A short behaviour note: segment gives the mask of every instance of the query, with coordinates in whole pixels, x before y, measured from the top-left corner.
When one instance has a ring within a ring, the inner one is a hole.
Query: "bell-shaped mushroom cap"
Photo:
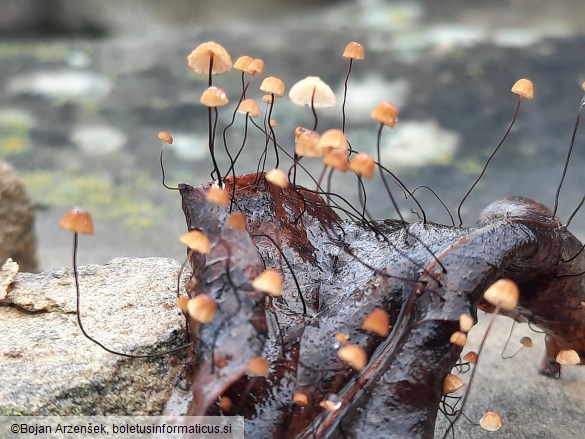
[[[263,102],[269,104],[273,102],[273,95],[269,94],[265,94],[267,95],[263,95],[261,99],[262,101]]]
[[[204,105],[208,107],[221,107],[227,105],[229,101],[226,94],[224,90],[218,87],[214,86],[209,86],[203,93],[199,101]]]
[[[468,362],[472,364],[476,364],[477,363],[478,355],[477,353],[473,351],[469,351],[463,358],[463,360]]]
[[[257,103],[254,99],[244,99],[239,105],[236,112],[255,118],[259,117],[260,111],[259,107]]]
[[[81,208],[75,207],[66,212],[61,219],[60,222],[61,227],[67,230],[71,231],[75,233],[90,234],[90,235],[94,233],[93,221],[89,213],[85,210]]]
[[[283,96],[285,90],[285,86],[284,81],[279,78],[270,76],[264,79],[260,86],[260,90],[266,92],[264,93],[269,93],[279,97]]]
[[[252,60],[248,66],[248,70],[251,72],[251,75],[259,74],[263,73],[265,64],[263,60],[257,58]]]
[[[464,347],[467,342],[467,336],[464,332],[458,331],[456,331],[451,335],[450,339],[450,343],[460,347]]]
[[[483,294],[483,298],[493,306],[498,306],[505,310],[512,310],[517,306],[519,298],[519,289],[516,283],[510,279],[500,279],[491,285]]]
[[[344,132],[338,129],[329,129],[322,134],[318,144],[318,148],[322,150],[335,149],[345,150],[349,150],[349,145],[346,138]]]
[[[230,196],[228,192],[224,189],[216,187],[211,187],[206,194],[206,200],[216,205],[224,207],[230,205]]]
[[[384,310],[379,308],[376,308],[371,312],[367,315],[362,324],[362,329],[372,332],[381,336],[386,337],[389,335],[389,327],[390,325],[388,313]]]
[[[318,145],[320,140],[320,136],[317,132],[300,127],[295,130],[296,136],[295,151],[298,156],[303,157],[321,157],[323,150],[318,149]]]
[[[200,294],[188,300],[187,306],[187,310],[189,315],[195,320],[201,323],[208,323],[212,321],[215,315],[217,305],[214,299],[209,296],[205,294]]]
[[[313,102],[313,108],[328,108],[336,105],[336,96],[330,87],[318,77],[314,76],[309,76],[294,84],[289,91],[289,97],[292,103],[301,106],[311,106],[311,102]]]
[[[201,44],[195,48],[187,58],[189,67],[191,67],[195,72],[203,74],[209,74],[210,60],[213,57],[213,63],[211,73],[214,74],[222,74],[232,69],[232,62],[229,54],[224,47],[212,41],[209,41]]]
[[[354,369],[358,371],[363,369],[367,363],[367,355],[363,348],[355,344],[348,344],[341,347],[338,351],[338,358],[347,363]]]
[[[571,349],[566,350],[560,350],[556,357],[556,362],[562,365],[576,365],[581,363],[581,359],[576,351]]]
[[[395,126],[398,116],[398,108],[395,106],[387,102],[382,102],[377,105],[371,113],[371,118],[383,124],[392,128]]]
[[[184,244],[192,250],[196,251],[202,254],[209,254],[210,250],[210,242],[207,236],[202,232],[197,230],[193,230],[184,234],[179,238],[180,242]]]
[[[218,404],[219,408],[224,412],[226,412],[230,411],[233,405],[232,401],[229,397],[225,396],[222,396],[219,401]]]
[[[349,163],[347,155],[345,151],[338,149],[332,149],[328,152],[327,152],[323,159],[324,164],[328,166],[341,172],[346,172],[349,168]]]
[[[533,343],[531,338],[526,336],[520,339],[520,343],[525,347],[529,348],[533,346]]]
[[[371,179],[374,175],[375,169],[375,162],[373,158],[369,155],[364,153],[359,153],[351,157],[350,166],[350,170],[361,176]]]
[[[158,134],[158,138],[168,144],[172,144],[174,139],[173,138],[171,134],[166,131],[160,131]]]
[[[247,362],[246,369],[247,372],[254,376],[267,376],[269,371],[269,364],[266,358],[260,357],[254,357]]]
[[[239,71],[243,72],[247,74],[251,74],[251,72],[248,68],[249,64],[253,61],[253,58],[247,55],[241,55],[235,62],[233,66],[233,68]]]
[[[283,277],[277,270],[267,269],[261,273],[258,277],[256,277],[252,283],[252,287],[257,290],[264,292],[272,296],[277,297],[281,297],[282,293]]]
[[[293,403],[301,407],[303,407],[307,406],[309,402],[308,397],[306,394],[302,393],[295,393],[293,396]]]
[[[484,429],[488,431],[496,431],[500,429],[502,424],[501,423],[501,419],[499,415],[495,412],[490,412],[485,413],[481,418],[479,422],[480,426]]]
[[[282,170],[278,169],[274,169],[268,172],[267,172],[265,176],[266,180],[275,185],[282,188],[286,188],[288,185],[288,180],[286,174]]]
[[[236,211],[229,215],[226,221],[229,227],[235,230],[243,231],[247,229],[246,221],[246,217],[244,213],[239,211]]]
[[[443,389],[443,396],[448,394],[453,393],[465,385],[464,381],[456,375],[448,374],[444,380]]]
[[[475,324],[475,322],[473,318],[470,314],[461,314],[459,318],[460,331],[465,332],[469,332]]]
[[[343,53],[343,57],[349,59],[364,60],[364,47],[360,44],[356,42],[351,42],[347,44],[347,45]]]
[[[532,80],[531,82],[529,79],[522,78],[517,81],[516,82],[511,89],[511,92],[520,96],[526,99],[533,99],[534,93]]]

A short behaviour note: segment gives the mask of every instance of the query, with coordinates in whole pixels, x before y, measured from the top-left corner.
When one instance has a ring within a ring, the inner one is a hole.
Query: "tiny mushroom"
[[[388,126],[392,128],[395,126],[398,116],[398,108],[395,106],[387,102],[380,102],[374,109],[371,113],[371,118],[380,123],[384,125]]]
[[[218,87],[214,86],[209,86],[203,93],[200,98],[200,102],[207,107],[222,107],[230,103],[224,90]]]
[[[261,357],[254,357],[248,361],[246,367],[246,371],[250,374],[254,376],[267,376],[269,371],[269,363],[265,358]]]
[[[363,348],[355,344],[348,344],[341,347],[338,351],[338,358],[347,363],[354,369],[358,371],[362,370],[366,366],[367,362],[367,355]]]
[[[188,64],[195,72],[203,74],[209,74],[210,66],[212,63],[211,74],[222,74],[232,69],[232,62],[229,54],[225,48],[219,44],[211,41],[198,45],[190,54],[187,59],[188,60]]]
[[[244,99],[239,105],[237,109],[237,113],[243,114],[255,118],[259,117],[260,111],[259,107],[257,103],[254,99]]]
[[[174,139],[173,138],[171,134],[166,131],[160,131],[158,134],[158,138],[169,145],[172,144]]]
[[[283,80],[279,78],[270,76],[264,79],[260,87],[260,90],[266,93],[272,94],[275,96],[279,97],[283,96],[285,89],[285,84]]]
[[[487,302],[494,306],[507,310],[512,310],[517,306],[519,298],[519,289],[516,283],[510,279],[503,278],[495,282],[484,292],[483,297]]]
[[[350,169],[358,175],[369,179],[373,178],[375,171],[375,162],[373,158],[369,155],[365,153],[359,153],[352,156],[350,163]]]
[[[206,199],[211,203],[216,205],[225,207],[230,204],[230,196],[228,192],[224,189],[216,187],[211,187],[206,194]]]
[[[364,47],[360,44],[356,42],[349,42],[345,48],[342,56],[347,59],[364,60]]]
[[[495,412],[489,411],[484,414],[479,421],[480,427],[488,431],[498,431],[501,427],[501,419],[499,415]]]
[[[246,218],[244,212],[236,211],[229,215],[226,221],[229,227],[235,230],[245,231],[247,228],[246,222]]]
[[[387,337],[389,334],[389,327],[390,325],[388,313],[384,310],[379,308],[376,308],[371,312],[367,315],[362,324],[362,329],[372,332],[383,337]]]
[[[188,300],[187,309],[188,313],[192,318],[200,323],[208,323],[212,321],[215,315],[217,305],[214,299],[209,296],[205,294],[200,294]]]
[[[332,107],[336,105],[336,98],[334,93],[330,87],[318,77],[314,76],[309,76],[294,84],[289,91],[289,97],[292,103],[299,106],[312,106],[316,109]]]
[[[460,347],[464,347],[467,342],[467,336],[464,332],[458,331],[457,331],[451,335],[450,339],[450,343]]]
[[[60,222],[61,227],[67,230],[77,233],[93,235],[94,229],[93,221],[88,211],[78,207],[74,207],[65,213],[61,219]]]
[[[522,78],[515,82],[515,83],[511,89],[512,93],[516,94],[522,98],[529,99],[529,100],[533,99],[534,93],[533,87],[533,83],[528,79]]]
[[[265,176],[266,180],[275,185],[282,188],[286,188],[288,185],[288,180],[286,174],[282,170],[278,169],[274,169],[268,172],[267,172]]]
[[[443,396],[448,394],[453,393],[465,385],[464,381],[458,376],[452,374],[448,374],[445,379],[443,385]]]
[[[203,232],[196,230],[192,230],[182,235],[179,239],[180,241],[192,250],[202,254],[209,254],[210,250],[210,242],[207,236]]]
[[[563,350],[559,351],[556,357],[556,362],[561,365],[577,365],[581,363],[580,357],[576,351],[571,349],[566,349],[568,350]]]
[[[317,132],[300,127],[296,128],[296,136],[295,151],[298,156],[303,157],[320,157],[322,152],[318,147],[320,136]]]
[[[254,279],[252,283],[252,287],[257,290],[264,292],[272,296],[277,297],[282,297],[283,276],[277,271],[272,269],[265,269],[259,276]]]

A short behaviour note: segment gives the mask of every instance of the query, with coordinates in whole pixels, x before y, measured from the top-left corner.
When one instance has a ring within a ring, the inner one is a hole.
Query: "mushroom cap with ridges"
[[[239,105],[237,109],[238,113],[247,115],[251,117],[255,118],[259,117],[260,109],[258,103],[253,99],[244,99]]]
[[[342,130],[336,129],[329,129],[323,133],[320,137],[318,145],[318,149],[332,149],[349,150],[349,145],[346,137]]]
[[[269,365],[268,360],[262,357],[254,357],[247,362],[246,367],[247,372],[254,376],[267,376],[269,371]]]
[[[230,196],[228,192],[224,189],[216,187],[211,187],[206,194],[206,199],[213,204],[224,207],[228,206],[230,203]]]
[[[234,62],[233,67],[235,69],[239,71],[243,72],[247,74],[251,74],[251,72],[248,68],[249,64],[253,61],[253,58],[247,55],[242,55]]]
[[[259,276],[254,279],[252,283],[252,287],[257,290],[264,292],[272,296],[277,297],[283,296],[282,295],[283,276],[277,271],[272,269],[267,269],[262,272]]]
[[[279,97],[283,96],[285,89],[285,84],[283,80],[279,78],[271,76],[264,79],[260,86],[260,90],[266,93],[274,94],[272,95]]]
[[[171,134],[166,131],[160,131],[157,136],[158,136],[159,139],[170,145],[171,144],[172,144],[174,139],[173,138]]]
[[[362,323],[362,329],[369,331],[381,336],[386,337],[389,335],[389,329],[390,323],[388,314],[384,309],[377,308],[368,314]]]
[[[348,344],[341,347],[338,351],[338,358],[350,365],[354,369],[358,371],[362,370],[366,366],[367,362],[367,355],[363,348],[358,345],[354,344]]]
[[[517,306],[519,298],[519,289],[517,285],[513,280],[504,278],[505,279],[500,279],[492,284],[483,294],[483,298],[493,306],[498,306],[505,310],[512,310]]]
[[[248,70],[250,71],[252,75],[259,74],[263,73],[265,64],[263,60],[258,58],[252,60],[248,66]]]
[[[294,84],[289,91],[289,98],[293,104],[301,106],[311,106],[311,102],[313,102],[313,108],[328,108],[336,105],[336,96],[330,87],[318,77],[314,76],[309,76]]]
[[[369,155],[365,153],[359,153],[352,156],[350,163],[350,170],[363,177],[369,178],[369,179],[373,178],[375,171],[375,162],[373,158]]]
[[[210,86],[205,90],[201,96],[200,103],[208,107],[221,107],[227,105],[229,101],[226,94],[224,90],[218,87],[214,86]]]
[[[571,349],[562,350],[557,354],[556,359],[556,363],[563,365],[577,365],[581,363],[580,357],[576,351]]]
[[[345,151],[337,149],[332,149],[326,153],[323,159],[323,163],[328,166],[332,168],[341,172],[346,172],[349,168],[349,164],[348,157]]]
[[[515,82],[511,89],[511,92],[520,96],[526,99],[533,99],[534,93],[533,83],[529,79],[523,78]]]
[[[75,233],[87,234],[92,235],[94,231],[93,221],[89,213],[85,210],[79,207],[74,207],[65,213],[61,219],[60,222],[61,227],[67,230],[71,231]]]
[[[266,180],[275,185],[279,187],[284,188],[288,187],[288,179],[286,175],[282,170],[278,169],[273,169],[265,174]]]
[[[342,56],[347,59],[364,60],[364,47],[360,44],[356,42],[349,42],[345,48]]]
[[[192,250],[196,251],[202,254],[209,254],[210,250],[210,242],[207,236],[203,232],[196,230],[192,230],[180,236],[179,240],[188,247]]]
[[[219,44],[211,41],[200,44],[192,51],[187,58],[189,67],[191,67],[195,72],[203,74],[209,74],[210,59],[213,58],[212,74],[222,74],[232,69],[232,62],[229,54],[225,48]]]
[[[445,379],[443,385],[443,396],[448,394],[453,393],[465,385],[464,381],[458,376],[452,374],[448,374]]]
[[[384,125],[388,126],[392,128],[395,126],[398,116],[398,108],[395,106],[387,102],[381,102],[372,110],[371,114],[371,118]]]
[[[501,427],[501,418],[497,413],[489,411],[484,414],[479,421],[480,427],[488,431],[498,431]]]
[[[199,294],[188,301],[187,305],[187,309],[189,316],[200,323],[208,323],[212,321],[215,315],[217,305],[214,299],[209,296],[205,294]]]

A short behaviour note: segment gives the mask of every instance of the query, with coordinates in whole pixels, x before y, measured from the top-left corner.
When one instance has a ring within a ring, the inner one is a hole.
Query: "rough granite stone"
[[[105,351],[84,337],[78,326],[75,314],[75,291],[72,269],[58,269],[53,271],[39,274],[20,273],[8,289],[7,295],[0,303],[0,324],[2,335],[0,339],[0,414],[50,415],[155,415],[160,413],[171,391],[173,380],[177,369],[170,366],[170,356],[147,359],[132,359],[116,356]],[[147,353],[170,349],[183,343],[183,319],[175,305],[177,277],[181,265],[174,260],[161,258],[117,258],[102,266],[91,265],[80,268],[81,302],[82,321],[88,333],[110,348],[126,353]]]

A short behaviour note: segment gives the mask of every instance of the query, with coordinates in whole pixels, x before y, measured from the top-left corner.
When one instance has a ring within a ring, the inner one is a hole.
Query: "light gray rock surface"
[[[72,269],[58,269],[51,272],[36,274],[19,273],[9,288],[6,297],[0,301],[0,414],[45,415],[49,414],[72,415],[154,415],[160,413],[170,393],[177,369],[170,366],[170,356],[147,359],[129,359],[110,354],[84,337],[78,326],[75,314],[75,289]],[[183,343],[183,320],[175,305],[176,285],[180,264],[174,260],[159,258],[117,258],[102,266],[90,265],[80,268],[82,322],[88,333],[108,347],[124,353],[147,353],[170,349]]]

